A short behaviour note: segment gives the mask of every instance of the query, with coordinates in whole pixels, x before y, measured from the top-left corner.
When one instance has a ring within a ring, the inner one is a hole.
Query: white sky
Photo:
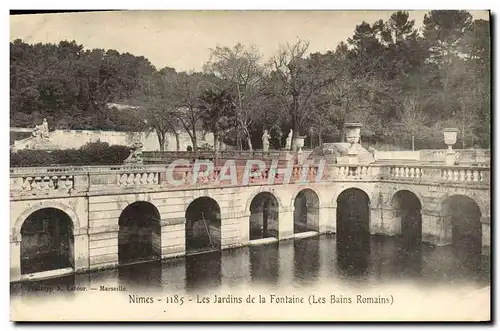
[[[310,52],[333,50],[339,42],[352,36],[356,25],[364,20],[371,23],[379,19],[387,20],[394,11],[199,11],[157,11],[133,11],[20,15],[10,16],[10,41],[19,38],[28,43],[46,42],[57,43],[62,40],[74,40],[88,48],[116,49],[120,52],[127,52],[148,58],[158,69],[166,66],[173,67],[178,71],[189,70],[200,70],[204,62],[209,59],[210,49],[218,45],[233,46],[238,42],[245,44],[256,44],[266,59],[276,52],[280,43],[294,42],[299,38],[310,41]],[[425,14],[429,11],[410,11],[411,18],[416,20],[416,26],[421,26]],[[486,11],[470,11],[474,18],[488,19],[490,14]]]

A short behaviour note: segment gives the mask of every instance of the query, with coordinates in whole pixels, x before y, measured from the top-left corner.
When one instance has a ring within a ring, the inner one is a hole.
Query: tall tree
[[[234,110],[235,106],[231,96],[227,91],[221,90],[207,89],[200,98],[200,115],[205,129],[213,133],[214,139],[214,152],[217,152],[220,142],[220,138],[224,139],[224,133],[234,124],[235,114]]]
[[[236,110],[237,130],[246,138],[249,149],[253,149],[250,132],[250,127],[254,118],[255,111],[258,106],[258,91],[263,75],[263,68],[260,63],[262,56],[255,46],[245,46],[239,43],[232,48],[219,46],[211,50],[211,55],[209,60],[204,66],[204,71],[213,74],[218,78],[226,82],[228,86],[223,86],[219,88],[228,89],[233,94]],[[241,135],[237,133],[237,145],[241,150]]]

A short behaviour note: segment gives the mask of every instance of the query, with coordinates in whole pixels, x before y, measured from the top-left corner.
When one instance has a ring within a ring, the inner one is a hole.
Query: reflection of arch
[[[53,208],[42,208],[35,211],[29,215],[23,223],[20,230],[20,236],[21,274],[27,274],[65,268],[74,268],[74,237],[73,222],[68,214],[59,209]]]
[[[410,247],[417,246],[420,244],[422,236],[422,218],[421,214],[422,204],[420,199],[414,192],[407,190],[400,190],[395,192],[391,200],[391,205],[393,209],[395,221],[401,226],[401,233],[405,246]]]
[[[481,254],[482,240],[481,209],[474,199],[464,195],[450,195],[442,201],[440,213],[443,221],[444,235],[445,241],[449,242],[450,240],[456,252],[462,257],[471,257]]]
[[[348,249],[369,248],[370,226],[370,198],[366,192],[358,188],[349,188],[342,191],[337,198],[337,243],[340,249]]]
[[[272,195],[276,200],[278,203],[279,211],[283,211],[283,204],[280,198],[275,194],[274,190],[270,189],[266,187],[261,187],[259,190],[251,194],[247,200],[245,208],[245,212],[250,213],[250,208],[252,203],[256,196],[262,193],[268,193]]]
[[[221,245],[221,210],[219,205],[215,199],[207,196],[203,196],[195,199],[190,203],[186,209],[185,215],[186,221],[185,235],[187,251],[197,251],[207,249],[219,249]]]
[[[250,219],[249,223],[250,229],[250,240],[272,237],[279,238],[279,209],[280,203],[275,195],[267,191],[256,194],[251,201],[249,209],[250,211]]]
[[[21,228],[24,222],[28,217],[28,216],[37,211],[42,209],[49,208],[59,209],[68,215],[72,221],[74,229],[80,229],[80,222],[79,218],[72,208],[60,202],[56,201],[44,200],[38,204],[27,209],[17,218],[14,224],[12,231],[13,241],[21,241],[20,234]]]
[[[118,242],[118,256],[120,263],[125,263],[140,260],[160,259],[161,255],[161,233],[160,214],[158,210],[152,203],[145,201],[136,201],[126,206],[120,215],[118,223],[119,227]]]
[[[293,202],[294,210],[294,233],[297,233],[307,231],[319,231],[319,198],[316,192],[309,188],[305,188],[300,191],[296,194]]]

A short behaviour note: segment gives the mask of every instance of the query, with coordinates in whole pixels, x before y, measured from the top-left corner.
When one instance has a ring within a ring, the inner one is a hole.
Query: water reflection
[[[319,278],[321,269],[320,260],[320,237],[313,237],[307,239],[294,241],[294,282],[301,284],[307,284],[315,282]]]
[[[470,259],[466,263],[460,259],[451,246],[443,247],[431,247],[425,244],[408,247],[400,238],[394,237],[372,236],[367,247],[365,240],[358,244],[338,242],[333,234],[256,246],[251,246],[225,251],[219,251],[189,256],[161,262],[155,261],[126,266],[110,270],[104,270],[35,282],[12,284],[10,293],[19,294],[24,298],[52,298],[54,294],[42,289],[72,286],[85,286],[96,288],[102,286],[124,286],[130,289],[145,291],[161,291],[165,293],[199,293],[203,291],[211,291],[223,285],[236,286],[248,286],[259,284],[271,287],[306,286],[313,284],[335,285],[340,282],[349,283],[353,286],[368,285],[395,280],[407,282],[415,285],[444,284],[456,283],[486,286],[490,282],[489,265],[483,266],[480,258]],[[66,291],[60,293],[70,298],[86,293]],[[33,291],[34,287],[42,290]]]
[[[221,284],[221,251],[216,251],[207,253],[187,256],[185,259],[186,290],[189,292],[200,290],[216,288]]]
[[[250,246],[250,257],[249,261],[250,265],[250,270],[252,283],[262,283],[272,285],[277,285],[279,278],[280,268],[279,243],[276,242],[262,246]]]

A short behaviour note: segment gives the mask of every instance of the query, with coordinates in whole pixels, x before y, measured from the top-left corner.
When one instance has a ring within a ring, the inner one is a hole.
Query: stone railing
[[[431,183],[462,183],[469,184],[490,185],[490,167],[454,166],[431,165],[409,166],[398,166],[389,166],[388,179],[402,181],[419,181]]]
[[[490,166],[490,150],[484,149],[454,149],[456,163],[459,165]],[[447,151],[446,149],[442,149],[438,150],[419,150],[421,163],[434,164],[440,164],[445,163]]]
[[[189,160],[198,159],[221,160],[241,160],[245,161],[250,159],[261,160],[271,160],[278,159],[282,160],[289,159],[297,155],[289,151],[285,151],[271,150],[267,152],[264,152],[260,150],[254,151],[219,151],[216,153],[212,151],[198,151],[197,153],[193,152],[181,151],[177,152],[167,151],[162,152],[156,151],[144,151],[142,155],[145,163],[152,164],[167,164],[177,159],[185,159]],[[307,155],[309,152],[304,151]]]
[[[269,161],[263,168],[240,166],[225,168],[217,165],[207,171],[206,166],[181,165],[169,170],[168,166],[162,165],[67,167],[10,168],[10,197],[68,196],[94,194],[152,191],[179,190],[214,187],[246,186],[251,185],[277,185],[307,182],[380,181],[418,182],[430,185],[457,184],[490,186],[490,169],[486,167],[427,165],[355,165],[327,164],[323,165],[313,164],[305,166],[291,162],[291,167],[287,168],[280,165],[272,169]],[[225,169],[225,175],[220,173]]]

